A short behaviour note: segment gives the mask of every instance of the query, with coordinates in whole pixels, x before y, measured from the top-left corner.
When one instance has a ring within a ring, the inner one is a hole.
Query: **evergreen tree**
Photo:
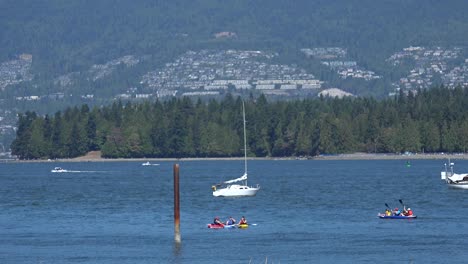
[[[17,155],[21,159],[29,159],[33,158],[31,151],[30,141],[32,134],[32,128],[31,130],[32,123],[37,117],[36,113],[27,111],[24,115],[19,113],[18,120],[18,124],[17,137],[12,143],[11,147],[13,155]]]

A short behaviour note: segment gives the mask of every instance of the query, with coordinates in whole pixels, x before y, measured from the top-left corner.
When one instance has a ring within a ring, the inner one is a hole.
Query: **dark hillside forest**
[[[380,101],[370,98],[326,98],[268,102],[264,96],[246,101],[247,136],[249,156],[264,157],[307,156],[356,152],[383,153],[422,152],[466,152],[468,145],[468,90],[460,88],[450,89],[439,87],[428,90],[420,90],[417,94],[401,95]],[[105,158],[128,158],[155,157],[164,158],[201,157],[229,157],[242,156],[242,98],[229,95],[220,101],[195,102],[185,98],[136,104],[117,102],[109,106],[91,109],[86,105],[69,108],[52,116],[40,116],[33,112],[27,112],[19,116],[17,136],[11,146],[13,154],[23,159],[72,158],[94,150],[100,150]]]

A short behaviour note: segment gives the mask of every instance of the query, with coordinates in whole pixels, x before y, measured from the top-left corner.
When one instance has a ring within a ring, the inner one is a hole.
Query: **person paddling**
[[[403,214],[406,216],[412,216],[413,214],[413,212],[411,208],[407,208],[405,206],[404,209]]]
[[[247,224],[247,221],[245,217],[243,215],[239,222],[239,225],[246,224]]]
[[[218,225],[222,225],[224,224],[220,221],[219,217],[215,217],[213,223],[213,224]]]
[[[226,220],[226,225],[233,225],[237,222],[236,221],[231,215],[227,221]]]

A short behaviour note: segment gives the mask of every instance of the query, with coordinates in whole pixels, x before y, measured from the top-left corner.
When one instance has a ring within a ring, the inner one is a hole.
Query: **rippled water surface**
[[[249,161],[249,184],[259,183],[262,188],[255,198],[217,198],[212,196],[210,187],[213,183],[241,176],[243,172],[243,161],[180,161],[181,244],[174,243],[173,172],[174,162],[159,162],[160,166],[141,166],[141,162],[30,163],[0,163],[0,263],[352,263],[466,263],[468,258],[466,247],[468,240],[468,191],[448,189],[439,178],[444,160],[413,160],[408,168],[405,160],[359,161],[255,161]],[[385,211],[385,202],[394,207],[400,207],[399,199],[411,207],[419,218],[414,220],[384,220],[376,218],[378,211]],[[247,229],[212,230],[205,227],[216,215],[225,219],[231,215],[238,220],[244,214],[252,225]],[[468,161],[455,161],[457,173],[468,172]],[[58,165],[73,172],[59,173],[49,172]]]

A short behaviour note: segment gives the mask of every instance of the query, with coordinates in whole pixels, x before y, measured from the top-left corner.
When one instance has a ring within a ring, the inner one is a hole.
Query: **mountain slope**
[[[412,45],[459,45],[468,43],[468,20],[465,15],[468,4],[463,0],[441,1],[430,0],[423,3],[414,0],[358,1],[337,0],[332,2],[319,0],[312,1],[300,0],[293,3],[289,1],[235,1],[227,2],[218,0],[202,1],[139,1],[135,2],[102,0],[98,1],[66,1],[50,0],[46,1],[2,0],[0,12],[0,53],[4,60],[13,55],[25,52],[33,54],[37,71],[46,72],[71,72],[96,63],[102,63],[127,54],[155,54],[159,58],[179,54],[188,48],[212,46],[233,46],[264,49],[268,48],[277,50],[315,46],[342,46],[357,54],[367,50],[365,57],[387,57],[390,52]],[[213,42],[213,34],[222,31],[236,32],[236,40],[226,43]]]

